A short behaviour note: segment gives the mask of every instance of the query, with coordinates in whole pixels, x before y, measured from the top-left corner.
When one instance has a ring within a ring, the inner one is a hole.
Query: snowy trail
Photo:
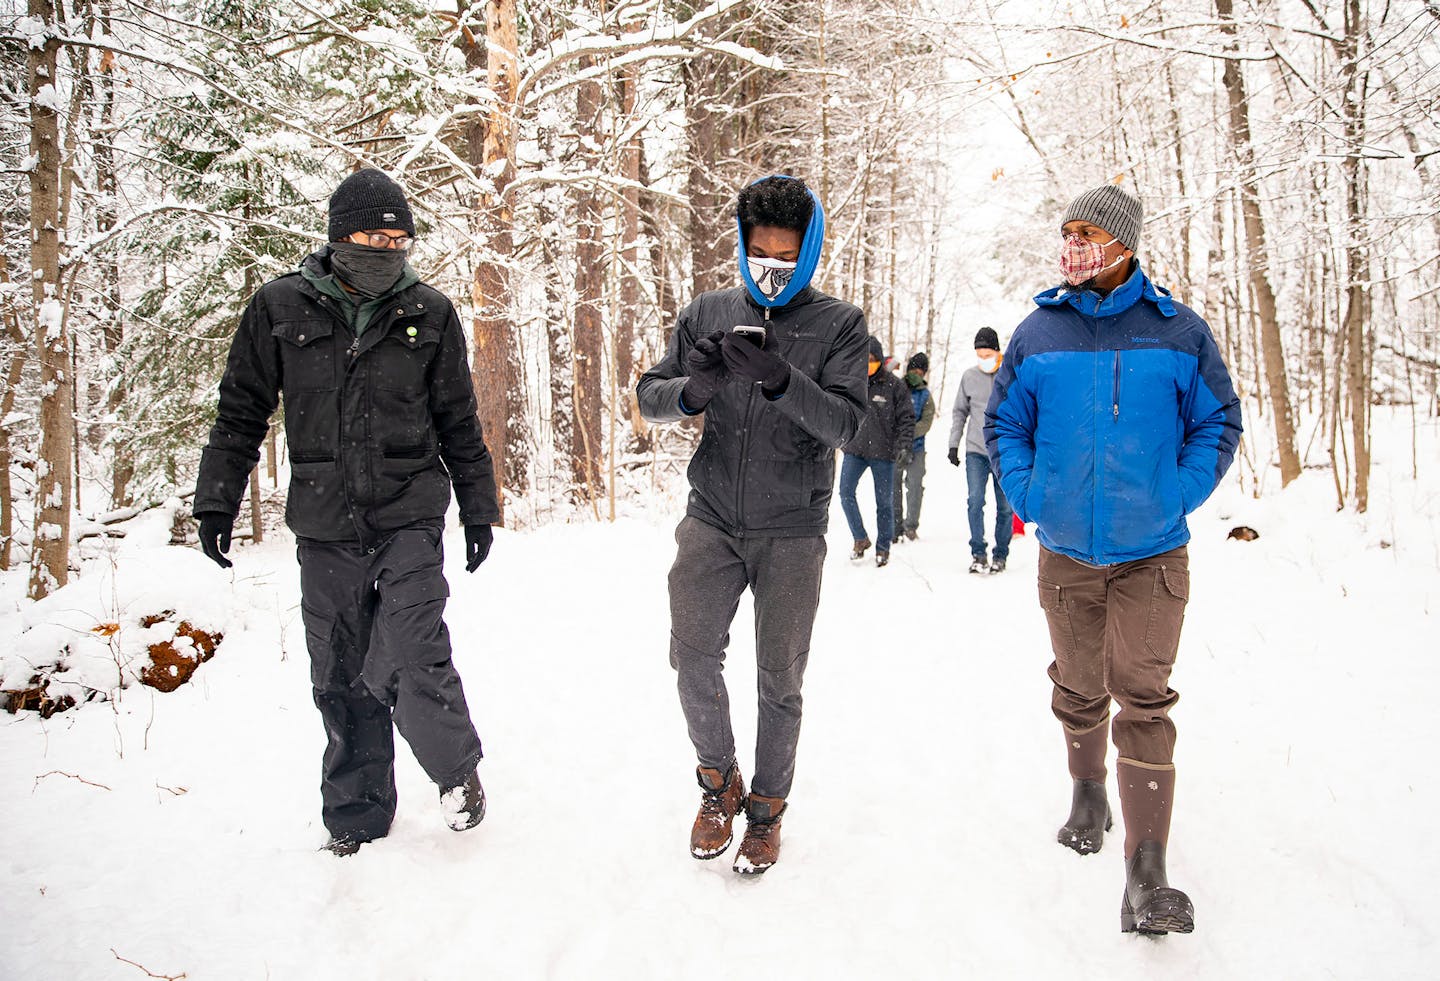
[[[110,951],[158,972],[198,978],[699,978],[759,969],[778,977],[1430,977],[1440,951],[1430,907],[1440,854],[1427,822],[1440,803],[1440,771],[1422,750],[1436,742],[1434,616],[1440,588],[1425,547],[1387,549],[1352,516],[1325,516],[1323,480],[1280,499],[1244,503],[1223,492],[1193,520],[1193,594],[1176,675],[1179,791],[1170,875],[1196,901],[1197,934],[1155,941],[1118,933],[1122,845],[1118,823],[1099,855],[1082,858],[1053,843],[1070,798],[1058,727],[1049,713],[1048,642],[1035,597],[1035,540],[1017,538],[1004,576],[968,576],[963,475],[932,450],[921,541],[897,546],[889,569],[853,563],[837,505],[806,689],[806,718],[780,865],[755,881],[735,877],[726,858],[697,863],[685,848],[698,794],[667,655],[666,571],[673,557],[673,513],[499,536],[491,559],[474,577],[463,574],[458,529],[447,540],[455,653],[485,746],[490,813],[482,827],[458,836],[443,826],[433,790],[401,744],[399,813],[390,837],[343,862],[320,852],[317,782],[322,733],[310,699],[292,548],[283,539],[237,554],[243,589],[218,569],[137,557],[136,572],[181,579],[197,595],[234,590],[235,629],[192,684],[169,696],[132,687],[118,706],[0,721],[0,824],[6,840],[0,910],[7,936],[0,977],[86,979],[142,976]],[[743,768],[753,759],[753,636],[747,599],[733,630],[728,676]],[[1433,499],[1407,484],[1395,490],[1401,519],[1433,523]],[[1223,540],[1240,516],[1267,531],[1247,546]],[[17,636],[15,615],[0,616],[0,638]]]

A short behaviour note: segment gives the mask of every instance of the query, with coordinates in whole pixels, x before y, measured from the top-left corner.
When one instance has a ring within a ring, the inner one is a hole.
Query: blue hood
[[[784,306],[809,285],[816,270],[823,241],[825,221],[823,208],[819,199],[813,191],[807,187],[813,206],[812,216],[803,234],[801,248],[796,268],[788,285],[773,299],[767,298],[756,286],[749,272],[746,258],[744,230],[737,215],[737,260],[744,285],[751,298],[759,305],[769,308]],[[788,175],[770,175],[790,179]]]

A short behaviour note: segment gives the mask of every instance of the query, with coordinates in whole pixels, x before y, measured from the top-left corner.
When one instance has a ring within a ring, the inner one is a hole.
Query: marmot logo
[[[889,402],[887,398],[881,395],[872,396],[872,401],[880,403],[884,403]]]
[[[1133,337],[1130,339],[1132,343],[1159,343],[1159,337]]]
[[[397,217],[396,213],[387,212],[382,215],[382,220],[389,221],[394,221]]]

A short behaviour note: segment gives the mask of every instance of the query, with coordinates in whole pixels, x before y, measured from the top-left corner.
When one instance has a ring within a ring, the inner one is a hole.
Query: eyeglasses
[[[409,235],[392,236],[383,232],[369,232],[361,231],[356,233],[351,237],[360,236],[368,246],[375,248],[384,249],[408,250],[414,239]]]

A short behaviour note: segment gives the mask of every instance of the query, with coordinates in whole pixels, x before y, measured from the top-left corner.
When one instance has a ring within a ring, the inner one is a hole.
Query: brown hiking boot
[[[732,826],[734,819],[746,802],[745,786],[737,764],[732,763],[726,775],[713,768],[697,767],[697,779],[703,791],[701,805],[693,824],[690,841],[691,855],[698,859],[711,859],[720,855],[729,847],[733,839]]]
[[[733,867],[735,872],[745,875],[765,873],[778,859],[780,850],[780,829],[781,819],[787,806],[783,799],[753,795],[747,801],[747,815],[748,825]]]

